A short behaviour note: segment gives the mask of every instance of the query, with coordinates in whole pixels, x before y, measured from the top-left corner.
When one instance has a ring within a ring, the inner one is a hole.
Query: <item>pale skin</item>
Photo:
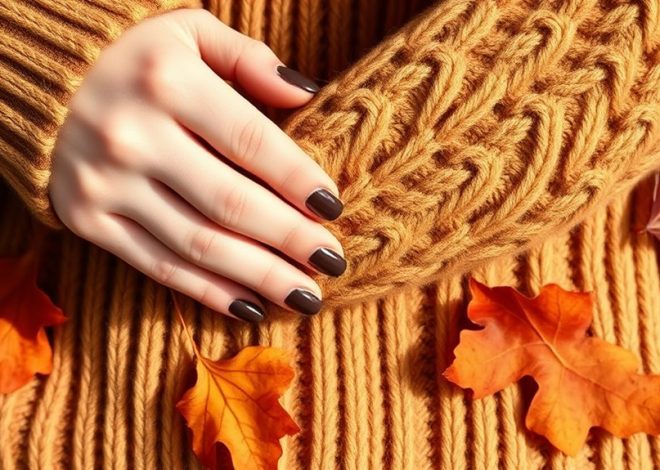
[[[214,310],[234,317],[229,305],[240,298],[264,309],[258,294],[287,309],[295,310],[284,302],[293,289],[303,289],[322,299],[321,289],[309,274],[317,271],[308,258],[322,246],[344,257],[341,244],[323,225],[324,220],[304,204],[310,194],[322,187],[338,198],[337,184],[290,138],[226,81],[237,82],[254,101],[281,108],[300,107],[312,98],[314,94],[287,82],[275,71],[282,63],[264,43],[248,38],[225,25],[205,10],[179,9],[145,20],[131,27],[102,52],[69,103],[69,113],[57,136],[49,193],[55,211],[65,225],[75,233],[114,254],[153,279],[187,295]],[[265,182],[270,188],[251,178],[250,174]]]

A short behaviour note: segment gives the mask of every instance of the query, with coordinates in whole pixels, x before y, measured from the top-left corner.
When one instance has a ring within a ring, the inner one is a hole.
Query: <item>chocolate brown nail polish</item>
[[[303,289],[293,289],[285,300],[285,304],[297,311],[306,315],[314,315],[320,311],[322,304],[321,300],[311,292]]]
[[[319,189],[315,191],[306,199],[305,204],[310,210],[320,217],[329,220],[335,220],[342,212],[344,207],[342,202],[326,189]]]
[[[281,78],[287,82],[310,93],[317,93],[321,88],[312,80],[301,73],[293,69],[281,65],[277,67],[277,71]]]
[[[347,266],[345,259],[333,250],[326,248],[318,248],[309,258],[309,263],[322,273],[337,277],[344,273]]]
[[[239,318],[249,322],[258,322],[264,319],[264,313],[260,306],[257,305],[252,302],[246,300],[236,299],[229,305],[229,312]]]

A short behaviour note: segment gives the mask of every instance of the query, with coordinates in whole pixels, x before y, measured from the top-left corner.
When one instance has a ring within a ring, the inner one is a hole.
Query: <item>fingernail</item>
[[[306,315],[313,315],[319,312],[322,304],[319,298],[311,292],[303,289],[293,289],[285,300],[285,304],[297,311]]]
[[[264,319],[264,313],[260,306],[246,300],[237,299],[232,302],[229,307],[229,312],[237,317],[249,322],[258,322]]]
[[[347,266],[345,259],[340,255],[334,251],[327,248],[318,248],[309,258],[309,263],[323,273],[333,276],[339,276],[344,273]]]
[[[308,208],[317,215],[328,220],[335,220],[342,212],[344,207],[342,202],[326,189],[320,189],[315,191],[306,199],[305,203]]]
[[[281,78],[287,82],[304,90],[310,93],[316,93],[321,89],[314,81],[297,71],[287,67],[281,65],[277,67],[277,71]]]

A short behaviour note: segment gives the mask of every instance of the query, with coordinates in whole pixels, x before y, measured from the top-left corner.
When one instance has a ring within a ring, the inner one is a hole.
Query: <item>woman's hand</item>
[[[254,322],[263,318],[263,308],[255,291],[281,306],[311,315],[321,308],[321,291],[303,266],[337,276],[346,269],[341,245],[319,221],[338,217],[342,209],[336,185],[325,172],[282,131],[222,79],[238,82],[253,98],[272,106],[293,107],[306,103],[317,89],[314,83],[291,70],[281,68],[282,63],[267,46],[230,29],[205,10],[180,9],[148,19],[130,28],[103,52],[70,102],[69,114],[57,137],[49,192],[56,213],[73,232],[111,252],[159,282],[184,293],[215,310]],[[271,247],[293,260],[288,261]]]

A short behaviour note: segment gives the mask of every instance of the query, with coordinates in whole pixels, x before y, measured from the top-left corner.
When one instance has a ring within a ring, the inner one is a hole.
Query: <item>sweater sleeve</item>
[[[0,4],[0,174],[19,195],[39,220],[52,228],[60,229],[64,227],[50,204],[47,188],[50,176],[51,156],[58,130],[66,116],[68,101],[81,83],[88,68],[93,64],[103,48],[119,36],[122,31],[141,20],[160,12],[180,7],[200,7],[200,0],[2,0]]]
[[[328,306],[357,302],[379,297],[403,286],[422,285],[442,277],[464,273],[489,260],[521,251],[548,237],[571,228],[608,201],[660,167],[659,114],[660,110],[659,11],[653,2],[598,2],[591,0],[540,2],[446,0],[439,2],[392,35],[325,87],[308,106],[291,116],[282,126],[338,183],[345,206],[342,216],[327,226],[342,242],[349,266],[341,278],[316,277]]]

